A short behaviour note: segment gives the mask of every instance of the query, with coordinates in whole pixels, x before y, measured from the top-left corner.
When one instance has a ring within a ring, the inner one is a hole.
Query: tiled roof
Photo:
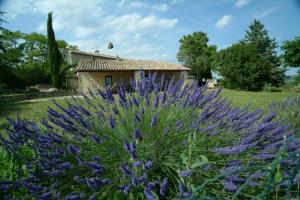
[[[117,57],[115,56],[105,54],[93,52],[86,52],[78,50],[69,50],[70,54],[78,54],[92,56],[104,58],[111,59],[117,59]]]
[[[139,70],[162,71],[189,71],[190,69],[178,64],[171,63],[167,62],[154,61],[134,60],[125,59],[121,60],[81,60],[78,64],[76,69],[78,72],[97,71],[135,71]]]

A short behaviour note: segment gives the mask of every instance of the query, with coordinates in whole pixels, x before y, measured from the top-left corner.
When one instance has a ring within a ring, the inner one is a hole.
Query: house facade
[[[180,79],[180,77],[187,78],[187,74],[190,69],[178,64],[167,62],[154,61],[144,60],[136,60],[120,58],[117,56],[111,56],[98,53],[90,53],[79,51],[70,51],[64,55],[65,60],[70,64],[76,65],[76,68],[78,80],[78,91],[81,93],[87,94],[89,89],[95,92],[99,88],[104,88],[108,86],[113,90],[116,90],[120,84],[120,83],[124,82],[126,86],[130,87],[130,79],[136,80],[140,79],[140,71],[143,70],[146,76],[150,73],[156,73],[157,80],[161,80],[160,79],[163,74],[165,80],[171,80],[174,76],[175,81]]]

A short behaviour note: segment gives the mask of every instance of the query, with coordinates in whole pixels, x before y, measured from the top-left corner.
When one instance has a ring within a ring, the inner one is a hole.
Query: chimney
[[[95,53],[99,54],[99,50],[95,50]]]

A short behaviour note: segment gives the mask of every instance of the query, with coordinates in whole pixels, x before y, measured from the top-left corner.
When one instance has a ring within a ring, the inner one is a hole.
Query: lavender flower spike
[[[162,183],[160,185],[160,194],[161,196],[165,196],[166,193],[169,185],[168,180],[168,178],[164,178]]]
[[[136,130],[135,128],[134,135],[135,139],[140,140],[142,139],[141,132],[139,128],[137,128]]]
[[[70,144],[67,146],[69,153],[77,155],[80,153],[80,149],[76,146],[74,144]]]
[[[180,176],[184,178],[187,177],[188,177],[192,175],[192,171],[190,170],[184,170],[186,171],[181,171],[180,174]]]
[[[158,119],[156,115],[154,117],[153,115],[151,122],[151,126],[156,126],[158,121]]]
[[[148,170],[153,167],[153,162],[151,161],[147,161],[144,165],[145,169]]]

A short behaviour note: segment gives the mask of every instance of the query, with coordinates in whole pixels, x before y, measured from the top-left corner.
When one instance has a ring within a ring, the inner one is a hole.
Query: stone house
[[[136,60],[120,58],[117,56],[113,56],[101,54],[97,52],[93,53],[86,52],[75,50],[64,52],[63,56],[65,60],[68,64],[76,65],[76,69],[78,80],[78,85],[77,91],[87,94],[89,89],[95,92],[97,88],[104,88],[108,86],[112,88],[113,90],[117,88],[121,82],[125,82],[128,87],[131,79],[136,80],[140,79],[140,72],[141,70],[145,71],[146,76],[150,73],[156,72],[158,80],[164,73],[165,80],[170,80],[174,77],[177,81],[182,75],[185,80],[187,77],[187,73],[190,69],[178,64],[167,62],[156,61],[142,60]]]

